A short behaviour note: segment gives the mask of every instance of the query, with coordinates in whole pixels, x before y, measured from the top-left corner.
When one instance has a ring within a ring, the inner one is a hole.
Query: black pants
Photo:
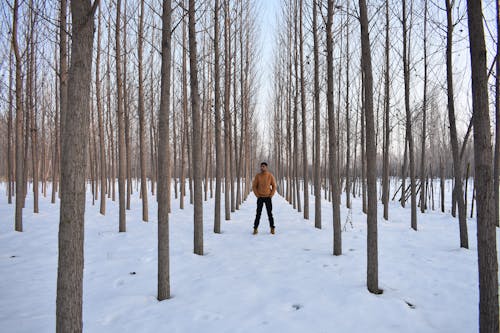
[[[272,213],[272,206],[271,197],[259,197],[257,200],[257,211],[255,220],[254,224],[254,228],[258,228],[262,211],[263,205],[265,203],[268,216],[269,222],[271,228],[274,228],[274,221]]]

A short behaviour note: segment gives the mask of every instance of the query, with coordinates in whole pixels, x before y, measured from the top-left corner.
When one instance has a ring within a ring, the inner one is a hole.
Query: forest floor
[[[382,219],[382,206],[379,204],[378,233],[379,257],[379,285],[385,292],[381,295],[370,294],[366,288],[366,221],[359,198],[354,199],[352,212],[342,208],[342,256],[333,256],[332,205],[322,200],[322,230],[314,228],[314,196],[310,197],[310,220],[306,220],[281,197],[277,195],[273,198],[273,211],[276,223],[276,235],[270,235],[267,217],[264,209],[258,235],[251,235],[257,200],[252,194],[231,217],[231,221],[222,221],[222,234],[213,234],[213,198],[204,203],[204,256],[193,255],[193,209],[187,197],[185,210],[180,210],[178,200],[173,200],[170,218],[170,266],[172,298],[161,302],[156,301],[157,283],[157,206],[154,197],[149,196],[149,223],[142,223],[140,197],[136,191],[132,197],[131,210],[127,212],[127,233],[118,233],[118,203],[107,200],[107,216],[100,215],[98,201],[93,207],[90,192],[87,197],[85,232],[85,259],[83,301],[83,325],[86,332],[321,332],[478,332],[478,285],[476,231],[475,219],[468,220],[470,250],[460,249],[458,223],[447,213],[431,211],[418,215],[418,232],[410,229],[410,207],[403,209],[397,202],[391,202],[389,222]],[[53,332],[55,328],[55,310],[57,271],[59,204],[50,205],[50,197],[40,199],[40,214],[32,214],[32,197],[28,196],[24,216],[24,233],[14,232],[14,205],[7,205],[5,185],[1,185],[0,221],[0,327],[2,332]],[[345,221],[352,215],[352,224]]]

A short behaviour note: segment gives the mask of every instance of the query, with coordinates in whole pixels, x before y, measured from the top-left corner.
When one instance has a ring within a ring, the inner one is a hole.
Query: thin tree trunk
[[[349,38],[350,32],[349,19],[349,15],[347,15],[346,28],[346,103],[346,155],[345,174],[346,180],[346,184],[345,188],[346,194],[346,208],[351,209],[350,186],[350,170],[351,154],[350,121],[350,79],[349,75],[350,71],[350,51]],[[348,2],[347,4],[348,12],[350,2]]]
[[[219,50],[219,0],[215,0],[214,17],[214,49],[215,57],[214,61],[215,99],[215,138],[216,160],[216,180],[215,201],[214,224],[214,233],[221,233],[221,218],[220,214],[221,196],[221,182],[223,166],[222,165],[221,127],[220,110],[221,106],[220,95],[220,78],[219,57],[220,59]]]
[[[140,7],[139,23],[138,42],[138,105],[139,127],[139,143],[140,165],[141,187],[142,211],[142,220],[147,223],[148,219],[148,197],[146,171],[146,154],[145,123],[144,86],[143,63],[144,24],[144,0],[141,0]],[[170,15],[169,11],[166,15]],[[163,5],[169,5],[164,3]]]
[[[13,10],[12,33],[12,42],[15,59],[15,69],[16,111],[16,126],[15,151],[16,161],[15,165],[16,181],[16,196],[15,219],[15,230],[21,232],[23,231],[22,209],[24,205],[24,201],[23,160],[23,118],[24,120],[22,101],[22,61],[21,54],[19,49],[17,32],[18,30],[18,15],[19,5],[18,0],[14,0]]]
[[[472,90],[474,138],[475,186],[477,193],[477,235],[479,282],[479,332],[499,332],[498,271],[494,200],[492,167],[493,163],[492,156],[490,120],[488,101],[488,81],[486,71],[486,51],[483,26],[482,6],[480,1],[473,1],[467,0],[467,6],[472,82]]]
[[[87,162],[85,158],[89,133],[89,104],[92,67],[92,54],[94,31],[94,22],[93,17],[98,1],[94,2],[92,9],[89,0],[83,1],[71,1],[72,25],[72,42],[71,63],[67,90],[68,100],[72,101],[73,107],[66,110],[62,115],[61,122],[62,126],[61,169],[61,201],[59,231],[59,246],[56,309],[56,332],[82,332],[82,296],[84,252],[85,175]],[[65,8],[64,0],[62,8]]]
[[[332,188],[332,194],[333,198],[332,202],[333,206],[333,236],[334,240],[333,245],[333,255],[342,255],[341,233],[340,210],[340,200],[338,186],[338,179],[335,179],[335,175],[334,168],[337,164],[337,146],[334,121],[333,88],[333,35],[332,31],[334,4],[334,0],[328,0],[328,7],[326,28],[327,36],[327,101],[329,132],[329,177]]]
[[[13,191],[12,187],[13,183],[13,177],[12,171],[13,167],[12,140],[12,130],[13,108],[13,97],[12,90],[13,74],[12,53],[12,49],[9,55],[9,99],[7,133],[7,167],[8,191],[8,204],[12,204],[12,199]]]
[[[101,28],[101,6],[99,6],[98,20],[97,47],[96,70],[96,93],[97,105],[98,119],[99,135],[100,157],[100,165],[101,169],[100,178],[101,187],[100,208],[100,213],[105,216],[106,208],[107,179],[106,168],[106,164],[105,143],[103,121],[103,109],[101,95],[100,68],[100,60]]]
[[[231,80],[230,76],[231,70],[231,51],[230,24],[229,1],[225,0],[224,7],[224,15],[225,19],[224,30],[225,65],[225,76],[224,83],[225,87],[224,98],[224,131],[225,161],[224,170],[225,184],[224,188],[225,208],[225,220],[230,220],[231,207],[230,206],[230,162],[229,158],[230,152],[229,138],[230,126],[230,98]]]
[[[448,111],[451,146],[452,150],[455,184],[453,189],[454,199],[458,205],[459,217],[460,241],[460,246],[464,248],[468,248],[468,234],[466,220],[466,213],[465,204],[463,200],[462,175],[462,161],[459,152],[458,139],[456,127],[454,101],[453,78],[452,51],[453,42],[452,44],[453,28],[454,26],[452,18],[452,4],[450,0],[446,0],[447,20],[447,44],[446,55],[448,104]]]
[[[127,56],[128,52],[127,47],[127,0],[124,0],[123,28],[123,74],[123,82],[122,86],[123,90],[123,101],[124,126],[125,148],[125,160],[126,196],[126,209],[130,211],[130,199],[132,191],[131,173],[130,138],[129,128],[130,128],[129,96],[128,90],[127,79]]]
[[[500,197],[499,193],[500,183],[500,118],[500,59],[499,61],[500,53],[500,44],[497,40],[496,68],[495,99],[495,106],[496,120],[495,141],[494,164],[494,196],[496,224],[497,227],[500,227]],[[496,2],[497,26],[497,39],[500,34],[500,1],[498,0]]]
[[[390,138],[389,134],[390,132],[390,122],[389,118],[390,112],[390,80],[389,76],[390,64],[390,48],[389,25],[389,0],[386,0],[385,9],[385,63],[384,80],[385,78],[384,86],[385,90],[384,119],[384,140],[383,163],[383,196],[382,200],[384,207],[383,218],[388,221],[389,213],[389,142]]]
[[[370,292],[376,294],[381,294],[382,290],[378,286],[378,260],[377,229],[377,201],[376,178],[376,158],[375,135],[373,112],[373,83],[371,57],[370,43],[369,39],[368,26],[367,8],[365,0],[359,0],[361,31],[362,57],[362,69],[364,73],[364,107],[366,122],[366,140],[367,162],[368,207],[367,222],[368,229],[367,236],[367,259],[368,263],[367,268],[367,287]]]
[[[171,0],[163,0],[162,31],[162,44],[161,86],[160,109],[158,119],[159,127],[158,134],[159,138],[158,143],[158,170],[159,174],[158,181],[158,297],[159,301],[170,298],[170,280],[169,257],[169,219],[168,215],[169,211],[168,201],[170,182],[170,153],[169,132],[170,100],[171,44]],[[141,7],[141,18],[143,15],[143,1]]]
[[[402,4],[403,8],[402,18],[403,28],[403,58],[405,90],[405,99],[406,121],[406,139],[408,143],[408,149],[410,172],[411,205],[411,225],[412,229],[417,230],[416,194],[415,173],[414,148],[412,129],[412,117],[410,107],[410,98],[409,94],[410,86],[410,76],[409,55],[410,53],[407,40],[408,36],[406,10],[406,0],[403,0]]]
[[[424,90],[423,94],[422,117],[422,124],[421,147],[421,154],[420,177],[420,182],[423,184],[426,177],[425,162],[426,130],[426,126],[427,96],[428,67],[427,50],[427,26],[428,6],[428,2],[429,1],[425,0],[424,19]],[[424,213],[426,208],[425,201],[425,196],[426,192],[424,187],[422,185],[420,193],[420,207],[421,213]]]
[[[117,92],[117,112],[118,134],[118,179],[119,201],[119,232],[126,232],[126,195],[125,191],[126,165],[125,121],[123,105],[124,101],[122,76],[121,43],[121,0],[117,0],[116,17],[116,37],[115,41],[116,49],[115,48],[116,56],[115,64],[116,68]]]
[[[304,199],[304,219],[309,219],[309,195],[308,168],[307,147],[307,139],[306,126],[307,122],[306,113],[306,101],[304,73],[303,36],[303,0],[300,0],[300,11],[299,18],[300,16],[299,31],[299,43],[300,65],[300,87],[301,95],[302,127],[302,147],[303,169],[304,193],[303,191]]]
[[[191,93],[192,115],[192,148],[193,154],[192,158],[193,170],[194,208],[194,254],[203,255],[203,210],[201,170],[201,132],[200,111],[198,87],[196,38],[195,0],[189,0],[189,42],[190,64],[190,79]]]
[[[320,135],[321,129],[320,106],[319,68],[319,62],[317,20],[317,9],[318,5],[317,0],[313,0],[313,26],[314,50],[313,48],[314,56],[314,98],[315,120],[315,173],[315,182],[314,186],[315,202],[315,227],[319,229],[322,227],[321,222],[321,139]]]

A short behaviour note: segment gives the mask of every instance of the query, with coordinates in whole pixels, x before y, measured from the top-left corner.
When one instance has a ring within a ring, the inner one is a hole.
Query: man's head
[[[266,162],[262,162],[260,165],[260,168],[262,172],[267,171],[267,168],[268,166]]]

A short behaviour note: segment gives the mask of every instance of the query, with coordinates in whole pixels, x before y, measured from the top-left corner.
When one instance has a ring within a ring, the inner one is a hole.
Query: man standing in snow
[[[268,166],[266,162],[262,162],[260,165],[261,172],[256,175],[253,181],[252,188],[254,193],[257,198],[257,211],[255,220],[254,225],[254,229],[253,233],[255,236],[258,232],[258,228],[263,205],[265,203],[269,221],[271,234],[275,233],[274,219],[272,213],[272,206],[271,197],[275,194],[276,190],[276,182],[274,176],[267,169]]]

